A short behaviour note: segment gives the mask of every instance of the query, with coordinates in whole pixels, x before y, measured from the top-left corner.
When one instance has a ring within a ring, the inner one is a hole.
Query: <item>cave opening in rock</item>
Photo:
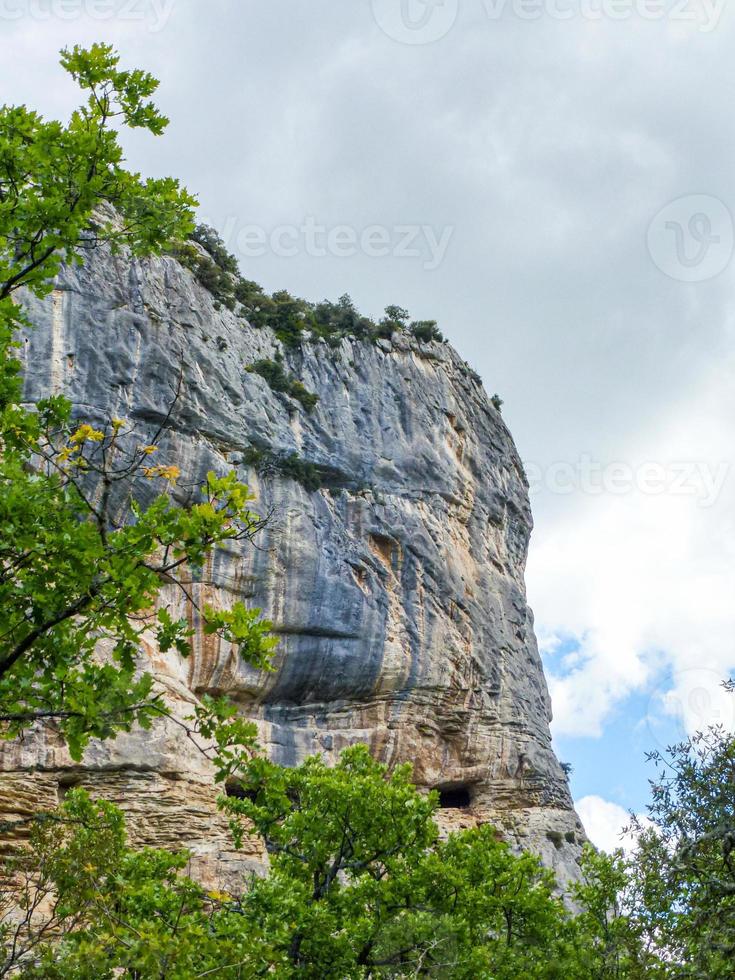
[[[225,792],[228,798],[243,799],[247,799],[255,803],[257,794],[253,790],[248,790],[239,782],[235,780],[229,780],[225,786]]]
[[[469,788],[466,786],[439,788],[439,804],[441,809],[463,809],[469,807],[471,802],[471,796]]]
[[[73,789],[78,788],[81,784],[81,779],[79,775],[75,774],[64,774],[59,779],[57,786],[57,797],[59,804],[63,803],[69,792]]]

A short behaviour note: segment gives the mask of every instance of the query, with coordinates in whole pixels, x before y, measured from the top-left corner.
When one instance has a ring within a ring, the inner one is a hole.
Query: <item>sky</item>
[[[144,67],[162,80],[157,100],[172,122],[164,138],[126,138],[128,159],[147,176],[173,174],[200,197],[202,218],[218,228],[248,278],[316,300],[349,293],[364,312],[377,317],[389,302],[407,307],[415,318],[432,318],[504,402],[504,414],[528,470],[535,522],[526,581],[554,703],[553,735],[559,756],[573,765],[572,789],[591,838],[602,847],[615,846],[629,810],[644,812],[651,770],[643,754],[714,722],[735,728],[735,703],[718,685],[735,667],[735,311],[733,307],[735,182],[735,13],[718,0],[260,0],[0,0],[0,100],[65,118],[77,95],[57,64],[57,50],[66,44],[111,41],[129,67]]]

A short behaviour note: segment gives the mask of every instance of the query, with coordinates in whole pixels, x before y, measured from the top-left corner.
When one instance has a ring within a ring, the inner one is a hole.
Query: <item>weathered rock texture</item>
[[[189,478],[234,467],[258,494],[258,509],[273,515],[258,544],[218,556],[196,589],[215,604],[244,598],[271,618],[281,639],[275,673],[265,675],[244,667],[230,647],[197,633],[191,660],[179,661],[150,650],[153,668],[179,712],[186,715],[202,692],[227,693],[260,727],[263,743],[274,760],[290,765],[317,751],[333,759],[344,746],[365,741],[386,762],[412,761],[419,786],[461,790],[446,802],[470,805],[441,811],[446,827],[492,820],[517,844],[533,848],[564,877],[574,875],[583,833],[549,737],[550,705],[522,580],[531,524],[525,477],[509,431],[464,363],[448,344],[420,344],[403,336],[375,344],[345,340],[334,350],[322,341],[284,352],[286,367],[321,398],[312,414],[244,368],[258,358],[273,357],[280,346],[269,330],[252,328],[227,310],[216,311],[211,297],[171,258],[141,262],[100,252],[83,268],[65,272],[49,301],[30,303],[35,329],[24,338],[28,401],[56,391],[68,394],[87,421],[103,421],[114,415],[138,424],[143,441],[166,416],[182,365],[185,383],[159,454]],[[63,794],[64,787],[81,781],[127,808],[137,841],[191,847],[198,873],[210,881],[228,881],[259,854],[233,854],[223,821],[216,813],[211,773],[179,727],[169,724],[89,749],[82,766],[74,767],[51,733],[42,730],[18,746],[3,746],[0,815],[11,817]],[[329,470],[329,487],[311,492],[277,472],[263,476],[243,464],[243,453],[253,445],[278,453],[295,452]]]

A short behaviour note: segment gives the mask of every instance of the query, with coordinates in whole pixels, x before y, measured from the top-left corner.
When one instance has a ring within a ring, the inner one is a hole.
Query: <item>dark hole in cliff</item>
[[[57,798],[59,803],[63,803],[69,791],[81,785],[81,780],[79,776],[70,774],[61,776],[57,786]]]
[[[228,781],[225,786],[225,792],[227,797],[237,799],[246,799],[256,803],[257,793],[253,790],[247,790],[241,783],[234,781]]]
[[[439,789],[439,800],[440,808],[445,809],[463,809],[469,807],[471,802],[471,795],[468,787],[454,787],[450,788]]]

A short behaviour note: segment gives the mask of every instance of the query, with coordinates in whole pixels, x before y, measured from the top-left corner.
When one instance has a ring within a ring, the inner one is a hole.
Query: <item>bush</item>
[[[290,387],[290,380],[288,375],[280,363],[266,359],[262,359],[255,362],[246,369],[249,373],[255,373],[264,378],[272,390],[278,392],[288,392]]]
[[[390,339],[393,335],[409,329],[418,340],[425,342],[440,342],[444,340],[435,320],[414,321],[409,325],[409,312],[396,304],[386,306],[383,318],[378,322],[360,314],[350,296],[345,294],[335,302],[324,300],[316,304],[294,296],[284,289],[269,295],[256,283],[243,277],[239,272],[236,260],[214,229],[199,224],[191,238],[208,253],[204,256],[190,244],[176,246],[171,252],[194,273],[198,281],[214,296],[216,303],[233,310],[240,304],[243,314],[254,327],[270,327],[286,348],[300,347],[305,330],[336,347],[344,337],[355,337],[360,340]],[[307,408],[312,396],[293,393]]]
[[[210,256],[214,263],[220,270],[233,276],[238,276],[239,272],[237,260],[234,255],[228,252],[224,243],[215,230],[208,226],[198,223],[192,234],[192,240],[198,243]]]
[[[390,340],[397,329],[400,329],[394,321],[390,321],[384,318],[377,324],[374,335],[375,339],[385,339]]]
[[[300,380],[294,378],[286,372],[280,362],[266,359],[262,359],[255,362],[246,369],[250,372],[258,374],[265,379],[273,391],[284,393],[299,401],[307,412],[311,412],[319,400],[319,396],[309,391]]]
[[[305,459],[295,452],[286,453],[278,452],[269,447],[253,445],[247,448],[242,455],[242,461],[245,465],[253,467],[259,474],[267,476],[276,474],[295,481],[311,493],[322,488],[332,493],[338,493],[347,489],[358,490],[365,490],[370,488],[367,483],[359,483],[352,477],[343,471],[325,464],[318,464]]]
[[[234,281],[232,275],[210,258],[206,256],[202,256],[198,250],[188,243],[172,246],[168,252],[193,273],[198,282],[214,297],[216,304],[225,305],[229,310],[234,310],[236,302]]]
[[[292,381],[289,393],[292,397],[301,403],[303,407],[307,412],[311,412],[319,401],[319,396],[312,392],[308,391],[300,380]]]
[[[313,463],[301,457],[295,452],[287,456],[281,457],[277,462],[277,468],[283,476],[290,478],[302,485],[305,489],[311,492],[318,490],[322,485],[321,475],[318,467]]]
[[[420,321],[413,321],[410,326],[410,330],[414,337],[423,342],[442,342],[444,338],[438,328],[436,320],[422,320]]]

